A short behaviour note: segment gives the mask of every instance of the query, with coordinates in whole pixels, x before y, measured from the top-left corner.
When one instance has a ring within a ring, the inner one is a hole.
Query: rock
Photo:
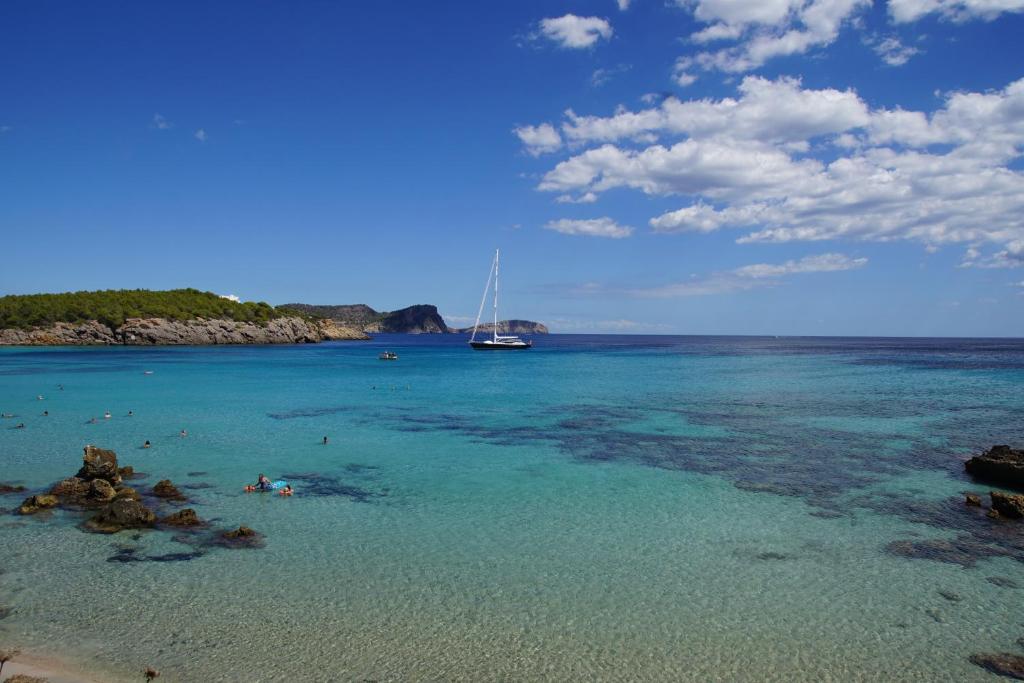
[[[90,487],[90,483],[77,477],[71,477],[57,483],[52,489],[50,493],[70,502],[77,504],[87,495]]]
[[[156,518],[154,513],[138,501],[127,499],[116,499],[99,512],[84,524],[90,530],[102,533],[115,533],[123,529],[151,527],[154,523]]]
[[[158,482],[153,488],[153,495],[160,498],[171,500],[185,500],[185,496],[180,491],[169,479],[165,479]]]
[[[260,548],[264,546],[263,535],[246,526],[241,526],[236,529],[222,532],[215,539],[214,544],[229,548]]]
[[[24,674],[17,674],[6,679],[4,683],[49,683],[48,679]]]
[[[951,602],[959,602],[963,599],[959,594],[951,591],[943,590],[938,590],[939,595],[945,599]]]
[[[1007,653],[993,653],[991,654],[979,654],[971,655],[969,659],[974,664],[996,674],[1024,681],[1024,656]]]
[[[972,506],[981,507],[981,500],[979,495],[971,493],[966,494],[965,505]]]
[[[115,499],[123,499],[139,501],[141,497],[135,489],[127,486],[121,486],[116,489]]]
[[[973,476],[1005,486],[1011,487],[1024,488],[1024,450],[1010,448],[1008,445],[996,445],[981,455],[973,457],[965,463],[965,470]]]
[[[186,508],[172,514],[160,520],[162,524],[181,527],[191,527],[203,525],[203,521],[199,519],[195,511],[190,508]]]
[[[54,495],[42,494],[32,496],[26,499],[18,509],[18,514],[25,515],[31,515],[41,510],[56,507],[59,502],[58,498]]]
[[[118,468],[118,474],[124,479],[129,479],[133,477],[135,473],[133,467],[129,465],[130,466],[126,466]]]
[[[999,587],[1011,589],[1017,589],[1021,586],[1015,581],[1007,577],[995,576],[990,577],[986,577],[986,581]]]
[[[31,346],[48,345],[106,345],[118,343],[110,328],[97,321],[88,321],[81,323],[70,323],[60,322],[50,326],[33,328],[28,330],[16,329],[0,329],[0,345],[27,345]]]
[[[121,483],[121,477],[118,470],[117,457],[113,451],[98,448],[87,445],[84,449],[83,465],[76,476],[81,479],[89,481],[96,479],[103,479],[114,485]]]
[[[1001,516],[1013,519],[1019,519],[1024,518],[1024,495],[1013,495],[995,491],[990,492],[992,503],[992,509],[996,510]]]
[[[0,483],[0,495],[10,494],[15,493],[24,492],[26,489],[26,487],[19,485],[12,485]]]
[[[998,519],[1001,517],[998,511],[994,509],[989,509],[986,514],[986,516],[992,519]]]
[[[104,504],[114,499],[116,495],[114,487],[107,481],[103,479],[96,479],[90,482],[86,500],[93,504]]]

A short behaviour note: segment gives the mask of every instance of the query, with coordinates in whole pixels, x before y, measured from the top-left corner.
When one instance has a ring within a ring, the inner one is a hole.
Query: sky
[[[1024,336],[1024,0],[549,0],[502,2],[65,2],[10,0],[0,4],[0,294],[119,288],[193,288],[273,303],[366,303],[382,311],[432,302],[452,325],[472,325],[495,247],[502,250],[501,317],[538,320],[563,333],[959,336]]]

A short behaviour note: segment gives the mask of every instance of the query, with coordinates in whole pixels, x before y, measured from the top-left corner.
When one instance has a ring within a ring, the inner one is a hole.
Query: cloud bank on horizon
[[[721,77],[734,94],[716,98],[669,94],[661,98],[637,95],[648,107],[617,106],[613,111],[582,111],[570,105],[558,118],[514,128],[526,154],[552,160],[535,185],[537,192],[551,193],[556,204],[592,204],[602,217],[553,219],[543,227],[573,236],[625,239],[635,234],[600,207],[603,196],[612,191],[673,201],[678,207],[648,216],[649,231],[669,236],[734,231],[737,248],[756,243],[918,243],[930,252],[951,244],[963,249],[959,267],[992,269],[1024,267],[1024,178],[1020,163],[1024,146],[1024,77],[992,90],[936,92],[937,106],[928,111],[870,102],[853,86],[807,88],[799,73],[768,76],[753,73],[774,60],[829,48],[843,31],[860,32],[862,44],[876,54],[886,68],[902,68],[923,50],[904,43],[895,31],[925,20],[955,29],[967,22],[995,22],[1004,14],[1024,12],[1024,0],[889,0],[884,9],[892,34],[869,33],[862,17],[872,8],[869,0],[675,0],[674,4],[703,27],[685,38],[686,51],[667,70],[666,78],[683,91],[701,78]],[[862,267],[867,261],[830,253],[776,267],[755,266],[646,290],[649,296],[677,296],[749,289],[758,281],[755,272],[782,274],[846,269],[809,266],[833,263]]]

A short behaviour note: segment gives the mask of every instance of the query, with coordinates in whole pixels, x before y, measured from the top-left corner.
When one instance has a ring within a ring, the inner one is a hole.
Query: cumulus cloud
[[[544,228],[569,235],[601,237],[618,239],[630,236],[633,231],[632,227],[619,225],[613,219],[606,217],[592,219],[561,219],[548,222]]]
[[[857,13],[870,7],[872,0],[677,0],[677,4],[692,11],[696,20],[709,25],[689,36],[692,42],[699,44],[738,39],[738,44],[715,51],[705,51],[681,58],[677,65],[677,71],[689,74],[694,69],[740,73],[758,68],[773,58],[804,53],[813,48],[831,44],[838,36],[841,26]]]
[[[582,17],[571,14],[556,18],[546,18],[540,21],[541,35],[567,49],[581,49],[590,47],[602,39],[609,40],[614,32],[610,23],[605,19],[597,17]]]
[[[595,283],[589,283],[573,290],[574,294],[585,296],[590,295],[620,295],[639,298],[677,298],[713,295],[776,286],[790,276],[795,275],[855,270],[864,267],[869,261],[865,258],[853,258],[841,253],[824,253],[776,264],[762,263],[743,266],[731,270],[715,272],[703,275],[694,274],[687,280],[649,287],[617,289],[604,287]]]
[[[804,89],[798,80],[747,77],[740,84],[738,98],[688,100],[669,98],[656,107],[635,111],[620,108],[610,116],[586,116],[567,111],[561,134],[573,153],[544,174],[537,188],[570,197],[597,195],[614,188],[631,188],[649,195],[686,197],[679,208],[651,218],[650,225],[656,232],[709,232],[724,228],[747,228],[738,243],[835,240],[914,240],[929,246],[956,243],[970,245],[977,253],[964,259],[965,266],[1004,267],[1024,265],[1024,172],[1015,167],[1024,150],[1024,78],[997,91],[949,93],[941,107],[933,112],[870,108],[854,91]],[[828,150],[823,160],[807,153],[816,147]]]
[[[543,123],[536,126],[526,126],[515,128],[513,131],[525,146],[528,153],[534,156],[558,150],[562,145],[562,139],[557,130],[551,124]]]
[[[616,0],[619,11],[625,11],[629,9],[632,0]]]
[[[895,22],[904,23],[915,21],[929,14],[937,14],[948,20],[959,22],[975,19],[991,21],[1003,13],[1011,13],[1024,11],[1024,0],[889,0],[889,12]]]
[[[155,113],[152,120],[151,125],[154,128],[160,130],[167,130],[173,127],[174,124],[166,119],[165,117],[158,113]]]
[[[206,143],[208,136],[204,129],[200,128],[195,131],[194,135],[195,139],[202,143]]]
[[[889,36],[884,38],[874,37],[866,39],[865,43],[870,46],[875,53],[889,66],[901,66],[905,64],[915,55],[921,53],[918,48],[904,45],[897,36]]]

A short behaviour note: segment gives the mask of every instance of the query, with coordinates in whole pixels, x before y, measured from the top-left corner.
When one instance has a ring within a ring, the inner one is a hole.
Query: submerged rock
[[[185,500],[185,496],[181,492],[169,479],[165,479],[158,482],[153,488],[153,495],[160,498],[171,500]]]
[[[974,654],[969,658],[972,663],[996,674],[1024,681],[1024,656],[1007,653]]]
[[[0,483],[0,495],[10,494],[15,493],[24,492],[26,489],[26,487],[19,485],[12,485]]]
[[[995,491],[990,492],[992,503],[992,509],[996,510],[1001,516],[1013,519],[1019,519],[1024,518],[1024,495],[1013,495]]]
[[[965,503],[966,505],[971,506],[979,507],[982,505],[980,496],[977,494],[970,493],[966,494]]]
[[[121,483],[121,476],[118,469],[117,457],[114,451],[97,448],[90,445],[84,448],[83,464],[76,476],[80,479],[88,481],[99,479],[103,479],[114,485]]]
[[[84,523],[87,529],[102,533],[115,533],[124,529],[150,527],[155,523],[156,515],[139,501],[128,499],[117,499],[98,512],[95,516]]]
[[[56,507],[59,502],[58,498],[54,495],[42,494],[32,496],[26,499],[18,509],[18,514],[25,515],[31,515],[41,510]]]
[[[121,486],[116,488],[116,492],[115,499],[125,499],[139,501],[141,497],[135,489],[127,486]]]
[[[1014,449],[1007,445],[996,445],[981,455],[973,457],[965,463],[965,470],[973,476],[991,481],[1006,486],[1019,488],[1024,487],[1024,450]]]
[[[186,508],[161,519],[160,522],[165,525],[183,527],[191,527],[203,525],[203,521],[199,518],[194,510],[190,508]]]
[[[264,542],[263,535],[248,527],[243,525],[238,527],[237,529],[221,532],[214,541],[214,545],[230,548],[260,548],[264,546]]]

